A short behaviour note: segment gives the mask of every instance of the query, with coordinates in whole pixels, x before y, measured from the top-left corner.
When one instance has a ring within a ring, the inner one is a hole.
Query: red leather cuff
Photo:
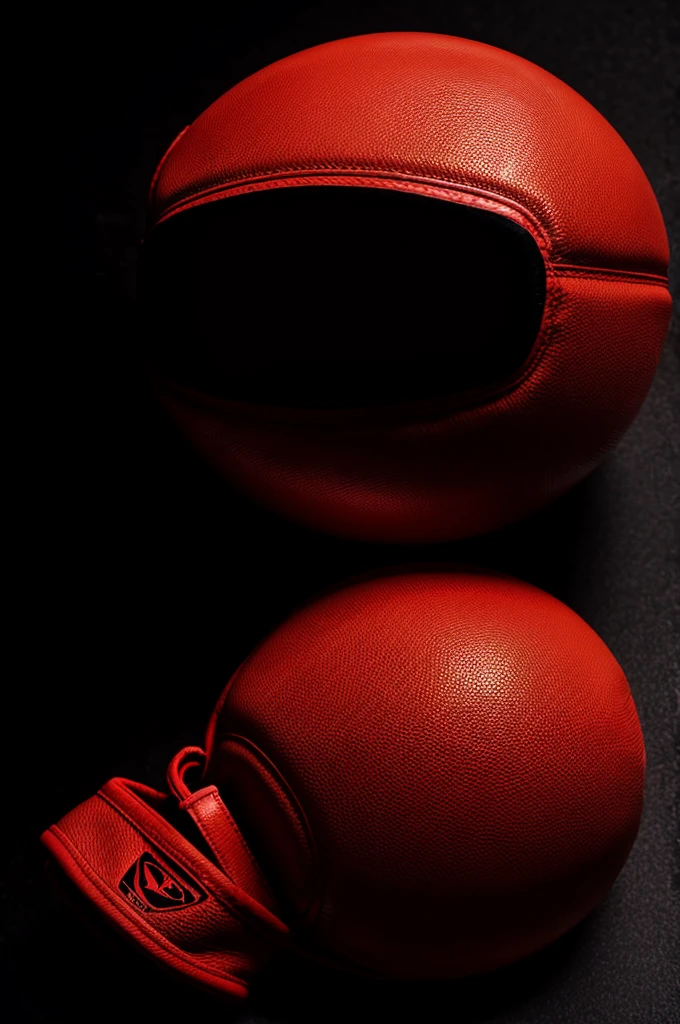
[[[53,825],[40,837],[67,875],[126,935],[169,966],[199,983],[241,999],[248,994],[250,979],[286,940],[289,928],[268,909],[234,883],[167,822],[160,813],[170,797],[137,783],[118,777],[107,782],[98,793],[67,814],[57,825]]]

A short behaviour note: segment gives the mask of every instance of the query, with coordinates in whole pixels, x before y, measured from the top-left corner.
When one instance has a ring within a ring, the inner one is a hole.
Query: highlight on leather
[[[203,985],[243,998],[258,970],[284,947],[340,968],[380,977],[447,978],[488,971],[516,961],[555,940],[603,900],[628,856],[641,818],[645,755],[638,716],[623,671],[600,638],[567,606],[527,583],[485,573],[417,570],[357,581],[300,608],[262,642],[229,680],[209,724],[204,747],[182,749],[168,767],[168,796],[125,779],[115,779],[45,832],[43,841],[75,884],[125,934],[166,965]]]
[[[375,541],[437,541],[478,534],[520,518],[567,491],[613,449],[638,412],[652,380],[670,318],[667,239],[659,207],[642,168],[615,129],[582,97],[553,75],[520,57],[476,41],[434,34],[399,32],[345,38],[294,54],[250,76],[219,98],[174,141],[154,176],[149,206],[149,230],[142,251],[139,295],[148,355],[157,392],[165,408],[202,457],[237,488],[275,511],[317,529]]]

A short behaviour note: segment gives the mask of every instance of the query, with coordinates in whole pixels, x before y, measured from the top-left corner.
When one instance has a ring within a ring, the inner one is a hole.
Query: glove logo
[[[140,912],[179,910],[198,903],[207,898],[207,893],[192,879],[176,865],[163,859],[159,855],[146,852],[132,864],[119,883],[119,889],[130,903]]]

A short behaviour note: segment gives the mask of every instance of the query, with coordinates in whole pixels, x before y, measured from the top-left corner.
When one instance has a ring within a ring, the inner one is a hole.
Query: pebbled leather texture
[[[637,832],[642,807],[645,755],[638,717],[624,674],[608,648],[582,619],[555,598],[518,580],[472,573],[415,572],[356,583],[303,607],[261,644],[234,675],[221,698],[208,731],[206,783],[215,784],[262,863],[277,858],[279,849],[302,841],[291,818],[287,838],[282,835],[286,813],[269,814],[281,778],[302,812],[316,852],[308,887],[319,894],[312,913],[299,917],[299,878],[293,868],[279,873],[277,894],[303,948],[347,966],[408,978],[462,975],[502,966],[546,945],[580,920],[604,897],[625,860]],[[270,771],[250,778],[248,800],[238,806],[239,744],[255,752]]]
[[[549,238],[552,258],[563,262],[665,274],[669,251],[660,212],[645,174],[619,135],[594,108],[562,81],[522,58],[481,42],[427,33],[384,33],[340,40],[305,50],[275,63],[244,80],[211,105],[178,140],[167,155],[153,189],[152,212],[156,220],[221,189],[263,177],[316,171],[386,173],[479,189],[514,202],[532,214]],[[616,196],[612,195],[611,170],[616,169]]]
[[[533,511],[585,476],[616,443],[635,416],[651,383],[670,315],[671,301],[667,286],[668,245],[660,211],[645,174],[620,136],[588,102],[551,74],[517,56],[467,39],[422,33],[386,33],[344,39],[295,54],[256,73],[219,98],[173,143],[154,178],[150,207],[152,224],[181,214],[183,210],[254,190],[317,184],[399,189],[501,212],[530,231],[544,256],[548,299],[532,354],[519,375],[492,394],[452,394],[450,401],[385,412],[301,413],[218,400],[157,375],[157,388],[169,411],[205,458],[250,495],[282,513],[319,529],[374,540],[437,541],[486,531]]]

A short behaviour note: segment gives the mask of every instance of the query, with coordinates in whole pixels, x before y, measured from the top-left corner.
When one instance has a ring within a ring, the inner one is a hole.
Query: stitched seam
[[[177,200],[164,210],[158,222],[181,209],[221,193],[241,187],[255,186],[269,182],[308,177],[313,178],[324,177],[324,172],[331,172],[327,177],[365,177],[369,180],[399,182],[412,186],[417,185],[433,188],[438,188],[442,191],[458,190],[465,194],[501,204],[509,204],[535,224],[536,228],[548,239],[548,233],[538,216],[513,197],[500,193],[494,193],[476,184],[465,181],[452,181],[446,178],[431,178],[426,175],[410,174],[404,171],[367,167],[342,166],[334,167],[314,166],[267,171],[250,178],[228,178],[193,195]]]
[[[330,171],[329,177],[365,176],[370,180],[381,180],[448,191],[457,190],[492,202],[509,203],[534,224],[537,230],[548,240],[549,235],[536,214],[511,195],[490,192],[475,184],[441,178],[432,178],[410,174],[399,170],[374,168],[351,165],[312,165],[308,167],[297,167],[272,170],[250,178],[227,178],[225,181],[178,200],[166,208],[158,219],[158,223],[185,207],[241,186],[263,184],[287,178],[323,177],[323,171]]]
[[[288,177],[320,177],[324,171],[332,172],[329,177],[342,177],[344,172],[350,172],[347,176],[366,175],[369,179],[407,184],[413,192],[429,188],[444,191],[458,191],[477,198],[485,203],[508,204],[518,213],[531,223],[545,242],[546,252],[550,250],[549,233],[536,213],[529,209],[517,198],[504,192],[492,193],[473,183],[413,175],[394,169],[367,168],[355,165],[311,165],[307,167],[297,167],[274,169],[252,178],[226,178],[224,182],[205,189],[191,196],[176,201],[166,208],[158,218],[157,225],[180,211],[208,202],[210,198],[244,187],[261,185]],[[667,286],[669,278],[660,274],[601,268],[584,268],[589,271],[634,279],[649,276],[651,283],[656,282]],[[568,274],[577,265],[564,264]]]
[[[518,376],[490,395],[488,401],[482,400],[471,405],[470,409],[482,407],[486,404],[492,405],[510,393],[517,390],[532,376],[548,347],[555,333],[556,327],[555,315],[561,302],[562,295],[555,283],[553,273],[550,267],[546,264],[546,290],[543,320],[540,331],[528,360]]]
[[[399,168],[367,166],[354,164],[335,163],[337,164],[320,164],[294,165],[285,167],[273,168],[248,178],[226,176],[224,180],[195,194],[193,198],[242,183],[271,180],[278,176],[318,174],[324,172],[331,172],[331,176],[338,176],[344,173],[363,174],[374,177],[391,177],[395,179],[420,181],[444,187],[451,186],[482,193],[486,191],[473,181],[463,179],[456,181],[446,178],[433,178],[428,175],[419,175]],[[497,194],[510,201],[523,205],[517,198],[510,194],[502,192]],[[190,198],[185,196],[169,206],[165,212],[169,212]],[[538,221],[538,215],[531,213]]]
[[[668,279],[660,275],[647,274],[643,272],[628,271],[584,266],[570,265],[562,265],[556,262],[553,266],[555,274],[561,277],[571,277],[585,279],[593,279],[613,282],[630,283],[668,288]]]
[[[114,909],[124,917],[139,931],[156,944],[195,969],[197,965],[187,954],[154,929],[133,913],[122,898],[118,901],[117,894],[113,893],[109,884],[102,877],[72,842],[66,834],[55,825],[50,830],[58,840],[74,863]],[[199,964],[197,969],[215,977],[225,978],[248,990],[248,983],[227,972],[221,972],[204,965]]]

